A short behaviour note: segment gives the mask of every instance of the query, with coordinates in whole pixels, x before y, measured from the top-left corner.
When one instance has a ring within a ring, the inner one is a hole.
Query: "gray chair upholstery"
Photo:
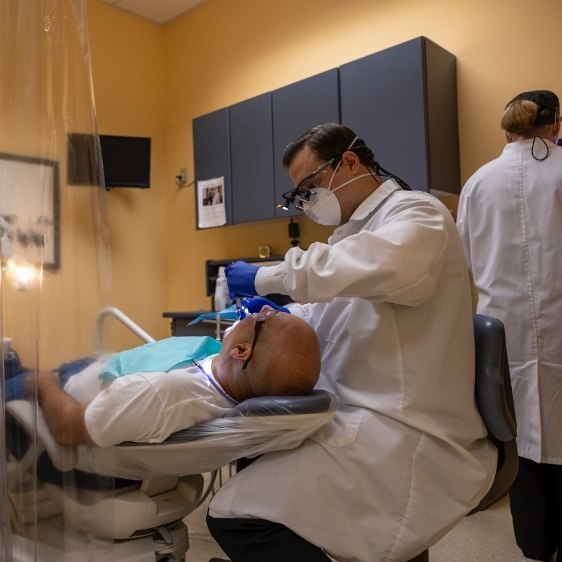
[[[519,463],[516,441],[517,430],[506,344],[504,326],[500,320],[484,315],[474,314],[474,325],[476,356],[476,400],[481,415],[488,430],[488,437],[498,449],[498,461],[496,473],[491,489],[471,513],[483,510],[505,495],[516,477]]]
[[[473,318],[475,342],[475,393],[477,406],[488,431],[488,437],[498,449],[498,458],[495,478],[489,491],[481,501],[468,515],[484,510],[507,493],[518,471],[518,455],[516,441],[517,430],[507,353],[504,326],[500,320],[485,315],[475,314]],[[407,562],[429,562],[429,552],[426,550]]]

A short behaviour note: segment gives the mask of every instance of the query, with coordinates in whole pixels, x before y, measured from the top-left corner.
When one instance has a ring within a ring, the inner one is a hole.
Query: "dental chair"
[[[500,320],[476,313],[473,317],[475,344],[475,394],[477,406],[488,431],[488,437],[497,448],[498,456],[496,474],[490,490],[480,502],[468,515],[485,509],[506,495],[517,474],[519,464],[516,440],[516,421],[507,354],[504,326]],[[429,562],[429,551],[426,550],[408,562]]]
[[[251,458],[267,452],[295,448],[335,416],[336,399],[326,391],[315,391],[307,396],[254,397],[242,402],[224,416],[172,434],[164,442],[156,444],[123,443],[109,448],[61,446],[50,434],[41,410],[33,401],[17,400],[6,402],[6,413],[33,444],[26,452],[9,459],[7,477],[13,514],[14,561],[69,562],[107,562],[114,559],[123,562],[184,562],[189,546],[188,531],[183,519],[203,502],[213,488],[217,471],[242,457]],[[119,311],[111,310],[111,314],[127,325],[145,341],[154,341]],[[97,336],[96,349],[102,347],[101,336]],[[100,323],[109,311],[103,310],[98,319]],[[38,545],[29,540],[27,536],[34,536]],[[29,475],[27,481],[21,475]]]
[[[59,479],[46,478],[40,482],[42,492],[48,501],[49,507],[40,508],[50,516],[42,524],[48,526],[51,516],[61,517],[82,535],[96,537],[98,551],[103,541],[110,541],[112,550],[118,553],[115,560],[140,561],[185,561],[188,548],[188,534],[182,519],[202,503],[211,490],[214,479],[205,487],[202,473],[213,472],[241,457],[253,457],[267,452],[297,447],[310,435],[333,418],[336,406],[335,398],[326,391],[315,391],[312,395],[292,397],[258,397],[245,400],[225,416],[175,433],[161,444],[124,443],[108,449],[60,446],[49,433],[41,410],[30,401],[11,401],[6,404],[6,411],[31,435],[36,424],[37,430],[37,449],[29,452],[19,461],[18,474],[27,469],[33,471],[35,460],[44,452],[60,475]],[[68,477],[85,474],[76,467],[86,465],[96,473],[96,488],[82,489],[64,484]],[[49,540],[53,533],[45,530],[41,539]],[[99,558],[87,558],[93,561],[108,560],[107,553]],[[142,551],[142,558],[133,557],[137,551]],[[20,506],[20,513],[25,516],[25,506]],[[52,562],[45,555],[41,560]],[[77,550],[81,541],[77,538]]]

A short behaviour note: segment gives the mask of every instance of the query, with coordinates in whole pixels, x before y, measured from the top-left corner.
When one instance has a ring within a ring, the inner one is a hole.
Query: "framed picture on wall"
[[[2,260],[12,257],[21,258],[31,263],[42,264],[47,269],[56,269],[60,266],[59,197],[59,169],[56,161],[0,152],[0,235],[2,239]]]

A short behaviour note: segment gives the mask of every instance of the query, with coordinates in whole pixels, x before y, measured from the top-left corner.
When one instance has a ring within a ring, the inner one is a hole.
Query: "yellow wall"
[[[93,78],[99,133],[108,134],[152,137],[151,189],[115,189],[107,192],[107,204],[110,223],[114,304],[155,337],[160,338],[169,335],[168,324],[160,315],[167,306],[168,279],[166,250],[167,240],[166,193],[168,179],[165,169],[166,157],[164,131],[167,100],[164,72],[164,28],[96,1],[88,3]],[[121,347],[139,344],[139,340],[118,326],[116,335]],[[121,326],[116,322],[109,320],[108,325]]]
[[[89,0],[94,85],[101,133],[144,134],[154,137],[153,182],[151,190],[116,190],[109,195],[114,271],[114,303],[141,321],[157,338],[167,335],[168,323],[160,318],[162,310],[191,310],[211,304],[204,292],[204,260],[256,255],[258,245],[269,244],[274,253],[283,253],[290,245],[284,220],[196,231],[193,187],[178,188],[172,179],[183,166],[193,178],[192,118],[293,82],[424,34],[457,56],[462,181],[501,150],[504,138],[498,124],[505,103],[520,90],[546,88],[562,93],[562,77],[558,71],[562,6],[559,0],[538,0],[531,5],[523,0],[349,0],[209,0],[165,26],[159,26],[106,5]],[[328,230],[301,218],[302,244],[327,237]]]

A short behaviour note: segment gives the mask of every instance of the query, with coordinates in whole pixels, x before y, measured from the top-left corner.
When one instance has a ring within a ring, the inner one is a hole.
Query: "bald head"
[[[286,312],[271,313],[271,309],[265,306],[260,315],[270,312],[261,326],[258,339],[252,349],[254,338],[257,315],[252,315],[237,324],[224,339],[221,353],[217,360],[215,374],[225,390],[238,401],[254,396],[302,395],[310,393],[317,381],[320,371],[320,350],[315,331],[303,320]],[[243,365],[250,356],[246,369],[242,369]]]
[[[255,395],[298,395],[310,393],[317,381],[320,371],[320,352],[317,337],[310,325],[303,320],[290,314],[280,312],[266,321],[262,327],[262,333],[254,351],[254,356],[249,364],[248,369],[252,368],[251,376],[252,388]]]

